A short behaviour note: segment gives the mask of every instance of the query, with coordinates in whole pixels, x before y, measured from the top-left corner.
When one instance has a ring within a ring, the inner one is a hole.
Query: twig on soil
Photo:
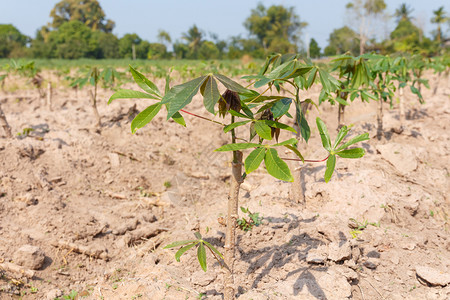
[[[73,251],[74,252],[87,255],[88,256],[94,258],[98,258],[106,260],[110,259],[109,258],[106,252],[106,250],[98,249],[94,249],[88,246],[78,245],[77,244],[61,240],[57,241],[54,241],[51,243],[53,246],[67,249],[71,250],[63,257],[64,261],[67,255]]]
[[[124,237],[126,245],[130,246],[130,245],[134,244],[140,240],[145,239],[147,239],[155,236],[164,231],[168,231],[170,229],[166,228],[158,227],[155,225],[150,225],[127,233]]]
[[[19,274],[28,278],[33,278],[35,274],[35,273],[33,270],[25,269],[21,266],[19,266],[15,264],[7,262],[3,262],[1,263],[0,264],[0,270],[3,270]]]
[[[359,284],[356,284],[356,285],[359,289],[361,294],[362,300],[365,300],[364,294],[362,290],[362,289]]]

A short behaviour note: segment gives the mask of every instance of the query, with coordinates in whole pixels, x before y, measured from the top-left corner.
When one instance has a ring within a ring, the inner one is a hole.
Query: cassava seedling
[[[299,91],[304,88],[303,82],[308,79],[309,73],[314,67],[303,63],[295,56],[275,67],[269,72],[264,72],[247,78],[255,81],[251,84],[257,87],[266,87],[262,93],[242,86],[224,75],[211,73],[170,88],[170,77],[166,77],[165,94],[160,92],[156,85],[139,72],[130,66],[130,71],[135,81],[143,91],[119,90],[110,97],[109,102],[122,98],[137,98],[150,99],[156,102],[137,115],[130,125],[133,133],[147,124],[164,108],[167,112],[167,121],[171,118],[181,125],[186,126],[181,113],[188,114],[210,122],[216,126],[223,126],[223,132],[231,134],[231,143],[214,150],[220,152],[232,152],[231,181],[227,212],[224,263],[225,270],[224,295],[226,300],[234,299],[236,292],[234,277],[236,231],[238,216],[238,201],[240,185],[250,173],[256,170],[264,162],[267,172],[272,176],[280,180],[292,182],[294,179],[288,166],[278,153],[278,149],[288,149],[298,156],[297,161],[306,161],[296,147],[298,140],[293,138],[278,142],[281,131],[296,133],[295,129],[280,120],[285,116],[289,117],[290,104],[295,103],[296,110],[300,110]],[[348,147],[360,141],[368,139],[367,134],[360,135],[341,145],[340,144],[349,132],[347,127],[342,127],[336,142],[332,145],[324,123],[317,119],[319,129],[324,147],[330,154],[327,161],[326,182],[330,179],[336,163],[336,156],[347,158],[358,158],[364,156],[364,148],[349,149]],[[197,256],[202,269],[206,271],[206,248],[210,249],[216,259],[223,256],[203,240],[197,232],[197,239],[172,243],[166,247],[182,247],[176,254],[177,261],[188,249],[197,247]],[[184,110],[198,92],[202,95],[204,107],[208,112],[222,116],[229,124],[222,123]],[[289,82],[295,88],[294,99],[268,93],[274,86],[278,91],[280,82]],[[299,123],[301,133],[305,140],[309,139],[310,129],[304,117]],[[321,69],[315,68],[324,84],[330,85],[331,76]],[[249,133],[248,137],[238,136],[235,129],[246,125]],[[220,94],[218,82],[223,86],[224,92]],[[244,160],[244,154],[250,151]],[[309,87],[315,81],[311,80]],[[272,142],[275,137],[276,143]]]

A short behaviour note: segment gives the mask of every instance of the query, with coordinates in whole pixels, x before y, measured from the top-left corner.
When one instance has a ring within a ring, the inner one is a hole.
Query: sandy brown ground
[[[0,299],[53,299],[71,294],[88,299],[222,299],[223,272],[218,264],[208,255],[208,272],[201,271],[194,250],[185,254],[179,263],[174,260],[175,250],[167,250],[162,247],[173,241],[192,238],[197,229],[222,252],[225,228],[216,221],[225,213],[229,180],[229,153],[219,154],[211,151],[229,141],[219,126],[186,115],[187,128],[165,121],[162,114],[134,135],[130,134],[130,107],[136,102],[138,111],[146,107],[147,101],[119,100],[107,107],[106,101],[112,92],[100,91],[99,109],[104,126],[97,132],[86,89],[76,94],[67,88],[60,87],[54,90],[53,111],[37,98],[37,91],[21,89],[0,93],[1,105],[15,134],[28,127],[34,129],[28,137],[10,139],[0,138],[0,262],[26,265],[30,259],[18,249],[25,245],[38,246],[45,255],[44,263],[32,279],[8,270],[0,271]],[[426,104],[420,105],[413,94],[407,93],[407,129],[400,135],[390,131],[399,125],[397,104],[384,115],[385,139],[376,140],[376,102],[364,104],[357,100],[347,109],[346,122],[355,124],[351,134],[369,132],[372,138],[362,144],[368,154],[361,160],[338,159],[337,170],[329,184],[323,181],[324,163],[306,164],[301,169],[305,203],[295,203],[290,195],[291,184],[273,179],[261,168],[249,175],[241,191],[241,205],[264,216],[263,224],[249,232],[239,232],[236,282],[240,299],[450,299],[450,246],[448,217],[450,186],[449,174],[450,84],[446,79],[441,81],[436,95],[430,90],[423,90]],[[327,103],[307,114],[314,132],[308,147],[301,145],[304,156],[311,159],[325,158],[314,121],[318,115],[326,122],[333,138],[336,134],[337,109]],[[187,109],[206,116],[199,97]],[[353,231],[351,218],[368,226],[359,232]],[[303,95],[317,100],[317,90]],[[436,83],[434,76],[430,75],[432,88]]]

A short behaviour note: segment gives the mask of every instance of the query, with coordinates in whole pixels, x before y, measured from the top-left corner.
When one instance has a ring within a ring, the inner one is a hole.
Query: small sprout
[[[251,213],[248,208],[241,207],[241,211],[248,214],[248,219],[244,218],[237,219],[237,223],[240,229],[244,231],[248,231],[252,230],[254,226],[259,226],[261,223],[262,219],[263,218],[259,216],[259,213]]]
[[[164,187],[168,189],[172,187],[172,183],[169,181],[165,181],[164,183]]]

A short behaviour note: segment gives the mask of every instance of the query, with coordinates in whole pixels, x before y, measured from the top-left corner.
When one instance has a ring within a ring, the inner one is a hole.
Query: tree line
[[[408,4],[402,4],[396,11],[394,16],[389,16],[386,11],[386,4],[384,0],[351,0],[346,6],[347,12],[353,21],[347,26],[336,29],[330,34],[327,46],[322,50],[313,37],[306,46],[301,43],[302,32],[308,24],[300,19],[293,7],[286,7],[279,5],[265,6],[261,3],[251,10],[250,16],[243,22],[249,37],[235,36],[226,41],[213,34],[208,35],[194,24],[175,42],[167,31],[159,30],[156,43],[144,40],[135,33],[128,33],[120,38],[112,33],[115,23],[107,17],[97,0],[62,0],[56,4],[50,13],[51,22],[38,29],[34,38],[25,36],[13,24],[0,24],[0,58],[15,58],[19,57],[75,59],[82,58],[110,59],[119,58],[158,59],[231,59],[240,58],[246,54],[256,58],[263,58],[272,53],[293,53],[303,52],[313,58],[336,55],[348,52],[354,56],[371,50],[384,55],[395,52],[410,53],[418,53],[431,56],[448,50],[449,40],[443,29],[444,24],[450,25],[450,19],[442,6],[433,12],[432,23],[436,24],[436,28],[432,33],[432,38],[427,37],[412,16],[413,9]],[[395,17],[396,28],[381,40],[375,38],[374,25],[386,23],[390,17]]]

